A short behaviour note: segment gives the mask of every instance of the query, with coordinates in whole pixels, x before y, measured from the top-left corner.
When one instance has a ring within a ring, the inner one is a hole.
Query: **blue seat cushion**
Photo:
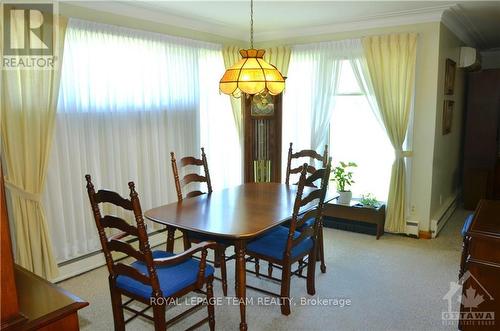
[[[474,218],[474,213],[472,213],[467,216],[462,229],[461,232],[462,237],[465,237],[466,234],[469,229],[472,222]]]
[[[179,291],[195,283],[196,283],[199,269],[199,261],[190,259],[183,262],[170,266],[166,266],[156,267],[156,270],[162,292],[164,297],[169,297]],[[152,290],[151,286],[147,285],[126,276],[121,275],[116,278],[116,283],[118,288],[125,290],[146,299],[150,298],[152,294]],[[144,275],[148,275],[147,265],[137,260],[130,265]],[[163,251],[154,251],[152,254],[154,259],[174,256],[175,254]],[[213,275],[214,271],[213,267],[207,264],[205,272],[205,277]]]
[[[192,231],[188,231],[188,238],[193,239],[197,241],[214,241],[214,242],[228,246],[232,245],[232,242],[228,240],[204,234]]]
[[[288,240],[289,228],[283,226],[279,226],[261,236],[247,244],[247,251],[250,253],[255,253],[263,256],[267,256],[279,260],[283,260],[286,248],[287,240]],[[307,238],[291,249],[291,258],[293,259],[311,250],[313,246],[313,242],[311,238]],[[300,235],[300,231],[295,231],[294,238],[296,238]]]

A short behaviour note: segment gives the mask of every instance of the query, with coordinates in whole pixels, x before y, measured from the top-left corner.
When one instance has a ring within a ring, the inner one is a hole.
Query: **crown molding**
[[[400,11],[377,15],[367,16],[354,20],[325,25],[302,28],[276,30],[266,32],[256,33],[255,37],[259,42],[263,42],[298,37],[304,37],[343,32],[364,30],[377,28],[415,24],[422,23],[437,22],[441,21],[444,12],[450,8],[453,4],[448,5],[434,6],[410,10]]]
[[[463,7],[457,4],[453,6],[443,14],[442,22],[446,26],[460,39],[468,46],[479,48],[479,49],[484,48],[485,40],[483,36],[475,26],[466,15]]]
[[[432,6],[417,9],[400,11],[362,17],[353,20],[331,24],[301,28],[280,29],[255,33],[254,37],[259,42],[275,41],[298,37],[304,37],[343,32],[364,30],[376,28],[435,22],[443,20],[443,13],[452,7],[454,3],[448,5]],[[207,21],[173,15],[143,5],[125,1],[106,2],[86,1],[67,1],[66,3],[75,6],[118,15],[136,18],[179,28],[207,33],[226,39],[232,39],[238,41],[246,42],[248,38],[248,30],[237,29],[222,22],[214,21]],[[462,23],[455,23],[462,20],[451,18],[448,23],[458,30]],[[451,30],[458,34],[455,30],[450,27]],[[459,16],[457,13],[451,16]]]
[[[91,1],[66,1],[67,4],[74,6],[117,15],[135,18],[178,28],[207,33],[221,37],[224,39],[234,39],[238,41],[246,41],[248,33],[248,31],[239,30],[220,22],[213,21],[207,22],[170,14],[140,5],[132,2],[116,1],[111,2]]]

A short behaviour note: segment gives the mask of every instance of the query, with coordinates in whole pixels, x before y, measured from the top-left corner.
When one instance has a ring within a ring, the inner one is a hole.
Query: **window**
[[[54,139],[49,164],[44,199],[47,219],[57,261],[61,262],[101,249],[85,189],[84,174],[91,174],[97,188],[108,188],[125,196],[129,193],[127,182],[134,181],[141,200],[143,210],[175,201],[176,197],[169,152],[175,151],[178,157],[190,155],[200,156],[200,146],[206,147],[213,187],[219,189],[241,182],[240,150],[229,99],[218,93],[218,78],[224,71],[221,45],[202,42],[74,19],[70,19],[65,37],[65,45]],[[156,226],[149,226],[148,230],[154,230]]]
[[[353,161],[359,166],[353,169],[355,182],[351,188],[354,197],[369,193],[374,194],[378,200],[387,201],[391,170],[394,157],[394,152],[385,130],[375,117],[366,98],[358,84],[349,60],[342,60],[337,90],[334,100],[330,124],[330,152],[335,166],[341,161]]]

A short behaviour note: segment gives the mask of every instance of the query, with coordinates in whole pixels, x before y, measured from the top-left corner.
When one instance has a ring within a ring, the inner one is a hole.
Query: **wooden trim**
[[[419,231],[419,239],[432,239],[432,232],[430,231]]]
[[[0,223],[1,247],[0,249],[1,253],[0,257],[1,271],[0,275],[1,285],[1,298],[0,329],[5,330],[13,330],[18,329],[20,324],[24,323],[27,319],[19,311],[19,305],[14,270],[14,262],[11,243],[8,215],[4,185],[3,172],[0,163]]]

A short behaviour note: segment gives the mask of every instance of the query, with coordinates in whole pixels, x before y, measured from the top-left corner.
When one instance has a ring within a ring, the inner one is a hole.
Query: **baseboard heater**
[[[454,212],[456,210],[457,206],[458,196],[454,196],[445,206],[445,208],[441,209],[441,212],[437,214],[437,217],[436,217],[431,220],[431,224],[430,226],[431,230],[432,238],[435,238],[442,229],[451,216]]]
[[[65,261],[58,264],[59,272],[59,276],[51,280],[52,282],[56,283],[82,274],[100,267],[106,264],[106,262],[101,249],[70,260]],[[162,229],[149,233],[149,243],[152,248],[166,243],[166,238],[165,229]],[[129,244],[136,245],[138,244],[138,239],[134,238],[127,241]],[[117,260],[126,258],[125,254],[123,257],[118,257]],[[179,235],[174,239],[179,239],[183,235]]]

